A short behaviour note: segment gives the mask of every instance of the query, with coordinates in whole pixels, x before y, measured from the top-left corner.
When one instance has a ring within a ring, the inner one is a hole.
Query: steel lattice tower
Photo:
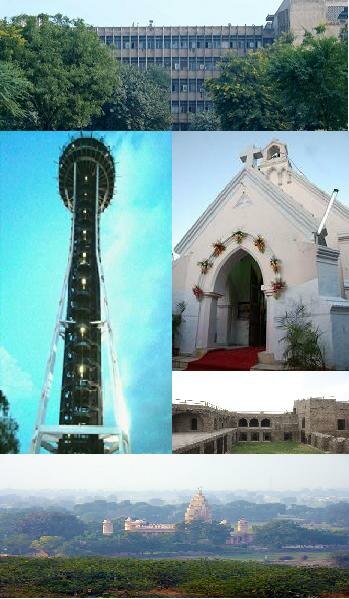
[[[116,401],[120,403],[117,364],[114,352],[101,262],[99,233],[101,213],[107,208],[113,195],[115,180],[115,168],[112,155],[102,141],[92,137],[80,137],[69,144],[61,154],[59,162],[59,191],[65,205],[72,212],[72,226],[69,258],[50,356],[32,444],[32,452],[39,452],[41,447],[59,453],[105,453],[108,443],[108,452],[129,450],[128,434],[121,429],[120,421],[117,427],[104,427],[103,418],[102,360],[101,344],[103,331],[107,333],[109,340],[112,375]],[[59,336],[64,339],[64,354],[59,416],[59,426],[44,426],[46,410],[53,374]],[[101,298],[104,294],[105,320],[102,321]],[[61,319],[65,305],[66,311],[65,320]],[[120,411],[116,408],[116,421]]]

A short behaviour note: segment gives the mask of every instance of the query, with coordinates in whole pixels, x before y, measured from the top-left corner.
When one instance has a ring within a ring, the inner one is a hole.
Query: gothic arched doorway
[[[246,250],[238,249],[221,268],[216,280],[216,287],[221,296],[218,300],[217,305],[216,345],[231,346],[245,346],[264,347],[266,342],[266,303],[264,294],[262,290],[263,279],[260,267],[254,258]]]

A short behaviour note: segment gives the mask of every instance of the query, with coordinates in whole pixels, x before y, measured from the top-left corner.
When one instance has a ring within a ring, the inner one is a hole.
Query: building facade
[[[241,153],[242,168],[232,179],[190,228],[174,249],[177,256],[173,263],[173,309],[181,302],[185,302],[185,310],[177,338],[181,356],[198,357],[213,349],[242,347],[265,348],[259,355],[260,362],[268,360],[277,368],[282,366],[285,344],[279,320],[301,303],[314,327],[320,330],[324,360],[328,368],[342,370],[349,369],[349,209],[335,198],[324,228],[318,236],[318,231],[330,202],[330,196],[295,169],[286,144],[274,139],[264,149],[251,147]],[[210,163],[204,166],[209,177]]]
[[[133,519],[129,517],[125,520],[124,527],[124,531],[131,533],[156,534],[160,534],[169,533],[175,532],[176,526],[175,524],[150,523],[144,520],[138,519],[133,520]]]
[[[236,443],[251,442],[293,441],[308,444],[328,453],[349,453],[349,402],[340,402],[333,398],[309,398],[295,401],[292,412],[278,413],[256,412],[239,412],[223,410],[207,404],[173,403],[173,453],[228,453]]]
[[[337,34],[347,20],[347,0],[340,0],[337,4],[328,0],[285,0],[274,15],[268,15],[265,25],[245,25],[199,26],[157,27],[151,20],[148,26],[115,27],[97,27],[97,33],[101,41],[112,48],[115,59],[125,64],[132,65],[141,70],[146,70],[154,66],[166,69],[171,77],[171,110],[174,130],[186,130],[194,114],[212,110],[212,101],[205,88],[205,83],[218,76],[222,59],[231,54],[242,56],[246,54],[271,45],[278,36],[287,31],[294,31],[297,40],[301,39],[305,29],[311,30],[320,23],[328,22],[329,31]]]
[[[113,535],[114,530],[113,529],[113,524],[111,520],[107,519],[105,519],[102,524],[102,532],[104,536],[108,536]]]

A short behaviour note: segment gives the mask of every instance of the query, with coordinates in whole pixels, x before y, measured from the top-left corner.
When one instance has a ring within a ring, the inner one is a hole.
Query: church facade
[[[335,199],[322,232],[318,235],[319,226],[329,205],[330,196],[294,169],[285,143],[273,139],[264,149],[249,148],[239,156],[244,166],[188,231],[174,249],[179,257],[173,262],[173,305],[184,302],[186,306],[178,336],[180,355],[199,356],[211,349],[234,347],[252,347],[265,348],[263,360],[281,362],[284,350],[283,332],[280,328],[280,319],[297,306],[303,305],[313,324],[321,332],[320,341],[327,368],[349,369],[349,209]]]

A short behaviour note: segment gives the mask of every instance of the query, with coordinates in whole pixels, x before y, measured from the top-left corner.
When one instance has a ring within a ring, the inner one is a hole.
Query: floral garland
[[[266,244],[264,238],[260,235],[259,235],[255,238],[254,239],[254,243],[255,247],[257,247],[260,252],[263,253],[265,252]]]
[[[217,257],[226,250],[226,246],[220,241],[219,240],[212,244],[212,245],[214,249],[213,254],[214,257]]]
[[[273,255],[270,259],[270,266],[276,276],[274,281],[271,282],[272,290],[274,298],[278,299],[287,286],[286,282],[282,280],[280,275],[281,269],[281,260]],[[226,243],[219,240],[212,244],[213,249],[212,258],[216,258],[226,250]],[[265,240],[261,235],[257,235],[253,240],[254,246],[262,253],[264,253],[266,249],[266,244]],[[230,238],[238,244],[241,244],[243,240],[250,235],[241,230],[238,230],[233,232]],[[202,275],[206,275],[213,264],[209,258],[196,263],[200,266]],[[202,288],[197,284],[192,288],[193,293],[198,301],[202,299],[204,292]]]
[[[214,264],[207,259],[206,259],[202,261],[197,263],[197,265],[201,267],[201,273],[203,274],[207,274],[208,271],[213,265]]]

